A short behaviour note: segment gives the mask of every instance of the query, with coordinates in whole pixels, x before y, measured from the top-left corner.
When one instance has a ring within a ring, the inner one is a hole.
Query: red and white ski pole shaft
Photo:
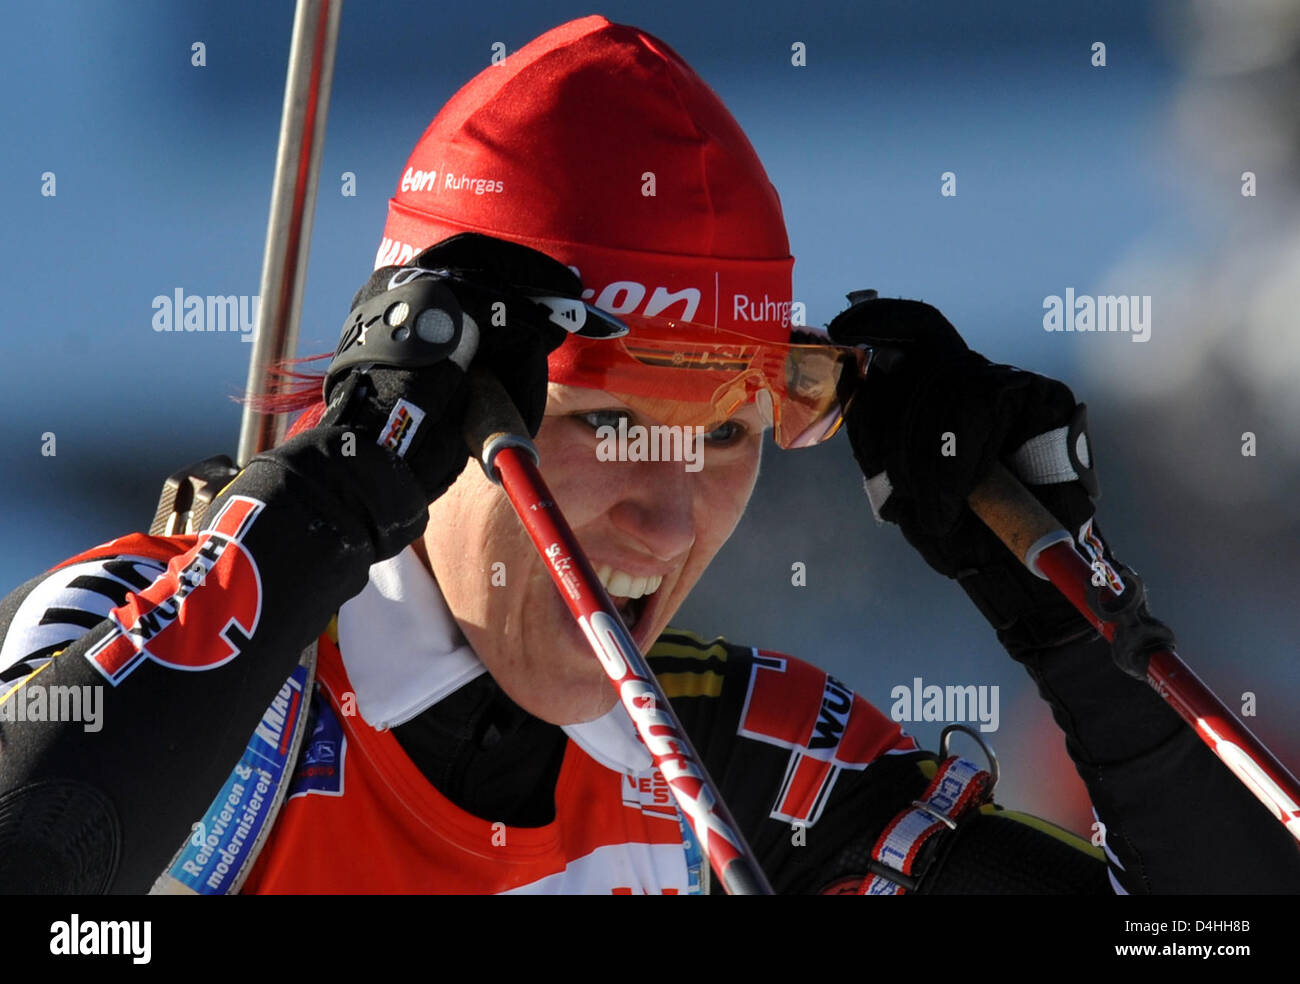
[[[1170,648],[1150,653],[1146,680],[1291,833],[1300,841],[1300,783]],[[1114,637],[1116,625],[1099,617],[1088,605],[1088,592],[1094,570],[1075,547],[1073,537],[1013,475],[997,464],[991,474],[967,499],[973,511],[1031,571],[1051,581],[1109,642]],[[1105,586],[1100,588],[1103,604],[1112,602],[1116,596]]]
[[[501,485],[552,576],[553,581],[585,635],[695,835],[702,853],[728,894],[772,894],[771,887],[658,682],[621,619],[540,475],[536,450],[510,398],[492,376],[475,371],[470,375],[471,395],[465,438],[489,478]]]

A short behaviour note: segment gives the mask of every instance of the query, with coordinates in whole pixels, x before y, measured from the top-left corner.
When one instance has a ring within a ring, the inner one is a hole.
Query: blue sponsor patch
[[[343,794],[343,775],[346,741],[340,722],[329,702],[318,686],[313,694],[307,732],[304,736],[302,748],[289,790],[290,797],[312,793],[338,796]]]
[[[242,756],[201,820],[193,826],[190,838],[170,870],[171,876],[200,894],[226,894],[244,864],[268,816],[276,791],[284,775],[288,753],[298,716],[305,711],[303,693],[308,670],[300,665],[284,683],[276,697],[264,713]]]

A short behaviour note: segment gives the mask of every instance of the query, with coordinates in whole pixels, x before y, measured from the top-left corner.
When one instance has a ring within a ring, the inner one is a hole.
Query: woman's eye
[[[615,409],[605,409],[585,412],[575,415],[595,430],[605,426],[617,428],[620,420],[626,419],[630,421],[630,415],[627,411]]]
[[[629,428],[634,426],[633,413],[624,409],[602,409],[578,413],[573,415],[595,431],[607,427],[618,430],[621,421],[626,421]],[[730,446],[740,442],[750,431],[744,423],[734,420],[729,420],[708,431],[702,432],[704,441],[715,446]]]
[[[744,424],[734,420],[729,420],[710,431],[704,433],[704,440],[714,444],[728,445],[736,443],[745,437],[747,429]]]

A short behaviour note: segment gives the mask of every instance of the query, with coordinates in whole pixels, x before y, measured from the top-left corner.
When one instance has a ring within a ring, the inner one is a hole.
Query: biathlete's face
[[[607,392],[550,384],[547,412],[536,439],[543,474],[556,501],[643,652],[650,648],[737,524],[757,481],[764,418],[751,402],[694,445],[672,444],[673,453],[652,455],[635,439],[667,439],[655,421],[638,416]],[[430,507],[430,522],[423,541],[427,560],[465,637],[495,679],[516,703],[544,720],[560,725],[594,719],[612,708],[617,697],[504,494],[472,461],[457,482]]]

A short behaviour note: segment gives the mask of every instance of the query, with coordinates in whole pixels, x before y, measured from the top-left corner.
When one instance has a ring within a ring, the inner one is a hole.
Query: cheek
[[[583,528],[591,521],[601,516],[620,496],[621,483],[626,480],[627,472],[614,464],[597,460],[594,438],[588,439],[569,421],[561,417],[546,416],[535,440],[541,462],[541,471],[548,487],[569,525],[576,530]]]
[[[687,477],[679,472],[670,477],[674,487],[655,490],[654,482],[671,480],[658,471],[662,463],[644,467],[635,464],[603,462],[596,457],[596,440],[574,427],[571,420],[555,415],[546,417],[535,440],[542,463],[541,468],[549,488],[567,521],[581,539],[593,535],[598,538],[620,522],[613,518],[618,510],[632,506],[641,511],[649,501],[671,513],[670,500],[689,510],[695,540],[682,570],[678,604],[704,571],[732,533],[746,507],[757,480],[762,450],[761,437],[725,454],[719,452],[712,462],[706,448],[703,468],[686,479],[689,488],[688,499],[677,498],[686,490],[678,483]],[[517,565],[522,554],[540,579],[549,582],[549,575],[502,494],[502,512],[494,517],[491,534],[500,539],[511,538]]]
[[[430,507],[429,527],[424,538],[430,562],[449,606],[458,618],[477,625],[487,625],[504,617],[504,610],[519,598],[520,590],[541,570],[539,559],[507,498],[501,490],[487,481],[478,465],[471,462],[456,483]]]
[[[761,440],[755,440],[752,449],[739,461],[718,476],[718,483],[715,493],[722,504],[721,508],[729,518],[725,535],[729,537],[747,506],[756,485],[761,461]]]
[[[696,499],[697,528],[698,532],[696,553],[701,555],[701,569],[710,562],[733,532],[747,505],[757,480],[759,461],[759,450],[756,446],[752,453],[712,469],[706,467],[700,474],[700,486]]]

